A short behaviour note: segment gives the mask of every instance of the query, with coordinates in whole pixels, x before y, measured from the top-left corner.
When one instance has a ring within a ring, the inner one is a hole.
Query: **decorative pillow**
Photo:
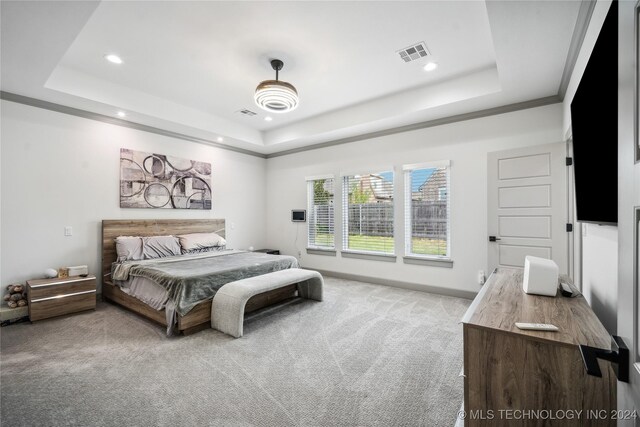
[[[180,245],[182,249],[182,253],[188,253],[195,249],[199,249],[223,246],[225,246],[227,241],[216,233],[191,233],[193,234],[178,235]]]
[[[222,245],[224,246],[217,246],[202,248],[189,250],[189,251],[182,250],[182,254],[192,254],[209,252],[220,251],[226,250],[226,246]]]
[[[174,236],[152,236],[148,237],[142,237],[143,255],[144,259],[154,259],[169,256],[180,255],[181,251],[178,238]]]
[[[120,236],[115,239],[116,244],[117,262],[120,262],[128,260],[143,260],[143,243],[141,237],[129,236]]]

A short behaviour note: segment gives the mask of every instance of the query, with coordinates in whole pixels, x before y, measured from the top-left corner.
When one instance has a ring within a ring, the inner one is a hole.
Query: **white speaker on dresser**
[[[523,288],[524,292],[528,294],[534,294],[548,296],[556,296],[558,285],[558,279],[559,269],[557,264],[552,260],[531,256],[526,256],[525,258]]]

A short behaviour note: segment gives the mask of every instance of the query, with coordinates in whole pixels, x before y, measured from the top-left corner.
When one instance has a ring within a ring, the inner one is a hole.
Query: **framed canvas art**
[[[120,152],[120,208],[157,208],[180,209],[205,209],[210,210],[212,205],[211,178],[211,164],[209,163],[153,153],[149,153],[122,148]]]

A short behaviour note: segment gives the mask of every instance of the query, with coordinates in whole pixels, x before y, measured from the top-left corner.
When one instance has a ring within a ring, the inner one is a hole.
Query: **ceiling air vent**
[[[242,109],[236,112],[239,113],[249,117],[256,116],[257,114],[257,113],[248,109]]]
[[[401,58],[405,62],[410,62],[419,59],[423,57],[428,57],[429,53],[424,42],[421,42],[414,45],[408,47],[401,50],[397,51]]]

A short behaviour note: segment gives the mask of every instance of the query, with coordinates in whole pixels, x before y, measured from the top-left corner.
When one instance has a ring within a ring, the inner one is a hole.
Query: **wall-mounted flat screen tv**
[[[573,140],[573,159],[575,183],[576,213],[578,221],[605,224],[617,224],[618,160],[618,55],[618,11],[617,2],[613,1],[571,104],[571,121]]]

